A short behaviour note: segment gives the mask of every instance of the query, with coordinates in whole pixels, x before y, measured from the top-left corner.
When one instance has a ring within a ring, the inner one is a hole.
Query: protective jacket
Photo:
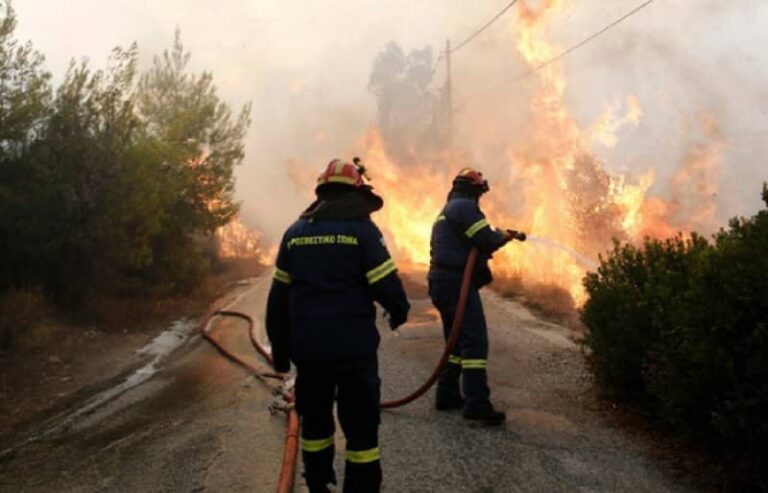
[[[491,228],[478,205],[478,193],[472,193],[471,188],[456,182],[445,206],[433,226],[431,240],[431,264],[428,276],[430,298],[440,314],[443,325],[444,335],[447,341],[456,313],[464,268],[470,249],[474,246],[478,248],[479,253],[474,272],[473,285],[469,291],[459,338],[456,346],[440,376],[436,394],[436,408],[441,409],[463,406],[464,416],[487,415],[495,413],[489,399],[490,391],[487,381],[488,333],[481,299],[478,289],[492,280],[488,262],[490,255],[508,241],[507,235]],[[461,376],[461,391],[459,386]]]
[[[370,213],[382,207],[383,201],[366,187],[351,190],[347,187],[329,188],[288,228],[280,243],[274,277],[268,300],[266,324],[274,359],[274,366],[277,371],[289,371],[290,361],[311,361],[374,356],[379,345],[379,335],[375,324],[376,312],[374,301],[379,302],[390,315],[390,325],[397,326],[406,320],[409,305],[394,263],[387,250],[380,231],[370,219]]]
[[[480,252],[475,269],[474,283],[477,288],[492,282],[492,276],[487,263],[493,253],[508,241],[507,237],[499,231],[491,228],[485,216],[480,209],[476,197],[471,194],[454,190],[449,195],[448,200],[433,226],[431,240],[431,263],[428,277],[430,281],[453,280],[460,280],[471,247],[476,246]]]

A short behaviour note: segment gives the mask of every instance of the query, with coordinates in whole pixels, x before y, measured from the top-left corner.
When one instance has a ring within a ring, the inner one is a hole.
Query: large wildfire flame
[[[671,201],[648,195],[658,175],[652,167],[637,176],[611,175],[595,157],[595,146],[614,147],[618,142],[617,131],[625,125],[638,125],[644,112],[637,98],[631,95],[623,101],[609,101],[598,120],[585,128],[580,128],[564,101],[566,84],[562,65],[552,62],[536,72],[537,84],[529,102],[528,135],[511,137],[503,166],[493,170],[480,168],[493,178],[490,191],[480,204],[494,226],[527,231],[532,241],[509,245],[495,254],[492,265],[497,277],[517,278],[525,283],[557,285],[567,290],[578,305],[584,301],[583,278],[587,270],[595,268],[597,256],[610,248],[612,240],[638,241],[647,236],[661,238],[703,227],[711,229],[715,223],[716,180],[723,147],[722,138],[712,118],[703,118],[699,125],[705,141],[695,143],[668,186]],[[353,147],[357,154],[364,156],[376,189],[385,199],[385,207],[373,217],[389,239],[389,247],[401,268],[425,268],[429,262],[429,240],[432,226],[443,205],[453,177],[460,168],[472,164],[460,158],[399,162],[391,155],[378,128],[369,128]],[[535,8],[524,1],[519,1],[514,30],[516,52],[529,67],[537,68],[563,50],[546,40],[545,31],[547,21],[563,8],[563,0],[540,0]],[[296,183],[298,174],[314,178],[312,170],[291,161],[289,171]]]
[[[506,182],[492,184],[492,190],[481,205],[495,226],[527,231],[537,243],[511,245],[499,251],[492,262],[495,272],[502,276],[521,278],[524,282],[552,284],[566,288],[579,305],[585,299],[581,279],[600,254],[610,248],[612,239],[636,241],[645,236],[664,237],[701,225],[711,226],[714,215],[715,173],[719,165],[722,144],[714,123],[708,120],[703,124],[708,143],[695,147],[671,183],[672,198],[697,195],[701,204],[694,214],[673,201],[669,203],[647,195],[657,176],[653,168],[637,177],[611,176],[594,156],[595,145],[613,147],[617,142],[616,132],[624,125],[639,124],[643,111],[637,98],[628,95],[624,104],[611,101],[597,122],[585,129],[580,128],[563,101],[566,85],[561,64],[553,63],[536,73],[538,86],[530,100],[531,132],[520,147],[510,142],[509,159],[503,174],[509,177]],[[386,207],[376,216],[376,220],[388,234],[393,252],[403,264],[428,264],[430,229],[443,204],[454,173],[466,163],[455,162],[445,170],[427,164],[400,166],[388,155],[377,129],[369,129],[360,146],[375,176],[374,183],[386,200]],[[514,30],[517,52],[530,67],[538,67],[562,50],[545,39],[544,30],[547,20],[564,6],[561,0],[545,0],[536,9],[520,1]]]

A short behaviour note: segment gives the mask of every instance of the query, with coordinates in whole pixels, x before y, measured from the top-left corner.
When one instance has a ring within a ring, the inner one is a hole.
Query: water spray
[[[530,242],[548,247],[557,249],[570,255],[584,266],[590,269],[597,269],[599,263],[587,256],[568,247],[549,239],[532,235],[528,235],[527,240]]]

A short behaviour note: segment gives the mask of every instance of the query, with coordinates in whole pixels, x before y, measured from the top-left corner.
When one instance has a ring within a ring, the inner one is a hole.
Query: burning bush
[[[718,232],[712,243],[695,234],[686,240],[679,236],[665,241],[647,240],[641,248],[617,244],[595,273],[588,274],[584,282],[589,297],[582,311],[582,319],[587,329],[585,344],[590,350],[590,366],[599,383],[618,397],[643,406],[684,434],[705,440],[730,453],[746,459],[762,471],[768,456],[768,334],[768,208],[749,219],[732,219],[728,229]],[[768,207],[768,188],[764,184],[763,197]],[[768,478],[762,477],[762,487],[768,487]]]
[[[217,256],[221,258],[255,258],[261,260],[265,260],[266,255],[262,249],[262,236],[259,231],[249,229],[243,224],[239,218],[235,218],[229,223],[217,229],[214,237],[216,245]]]

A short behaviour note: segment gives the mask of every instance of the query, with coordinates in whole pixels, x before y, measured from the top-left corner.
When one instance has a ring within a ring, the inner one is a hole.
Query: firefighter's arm
[[[284,373],[290,371],[290,351],[291,345],[290,322],[290,297],[291,281],[286,244],[283,240],[277,257],[275,271],[267,302],[266,319],[266,331],[272,347],[273,366],[276,371]]]
[[[506,244],[511,238],[507,232],[492,228],[485,216],[476,204],[468,204],[453,212],[448,220],[452,221],[460,233],[482,253],[487,254],[491,254]]]
[[[384,243],[382,234],[372,221],[368,221],[363,228],[359,238],[362,252],[363,269],[365,273],[366,279],[374,299],[390,314],[390,327],[394,330],[406,321],[410,306],[401,281],[397,273],[396,267]]]

